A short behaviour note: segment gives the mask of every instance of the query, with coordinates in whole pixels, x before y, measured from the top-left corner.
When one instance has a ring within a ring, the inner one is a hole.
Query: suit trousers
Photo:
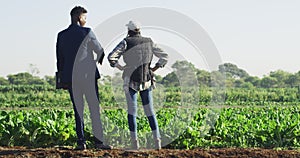
[[[82,79],[84,80],[77,81],[73,81],[71,88],[69,88],[69,92],[73,106],[75,116],[76,128],[76,132],[78,140],[77,139],[77,144],[85,144],[86,141],[84,135],[84,98],[84,96],[88,104],[92,126],[93,133],[96,145],[98,143],[102,143],[103,141],[103,132],[102,123],[100,117],[100,107],[99,102],[100,104],[99,96],[97,80],[95,79]]]

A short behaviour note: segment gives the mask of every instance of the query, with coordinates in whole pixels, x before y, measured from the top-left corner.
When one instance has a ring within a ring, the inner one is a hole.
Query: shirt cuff
[[[160,63],[157,63],[154,65],[160,68],[164,67],[164,65]]]
[[[110,66],[112,67],[116,67],[118,64],[118,62],[110,62]]]

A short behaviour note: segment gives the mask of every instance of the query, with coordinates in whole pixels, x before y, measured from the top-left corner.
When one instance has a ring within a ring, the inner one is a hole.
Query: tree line
[[[196,76],[199,85],[208,87],[219,86],[225,85],[226,87],[247,88],[282,88],[299,87],[300,83],[300,71],[296,72],[297,73],[292,73],[282,70],[271,71],[268,75],[265,75],[261,78],[254,76],[249,75],[246,71],[240,68],[236,65],[231,63],[226,63],[219,65],[218,70],[210,72],[205,70],[197,69],[192,63],[185,61],[176,61],[171,67],[175,70],[164,77],[157,76],[159,82],[163,84],[177,86],[179,85],[178,74],[194,75],[190,77]],[[190,72],[194,72],[194,74],[190,73],[188,74],[186,70],[190,70]]]
[[[300,87],[300,71],[292,73],[282,70],[271,71],[268,75],[265,75],[261,78],[254,76],[249,75],[246,71],[240,68],[236,65],[231,63],[226,63],[219,65],[218,70],[209,72],[209,71],[204,70],[196,68],[191,62],[185,61],[177,61],[172,65],[173,71],[165,76],[155,75],[156,82],[162,84],[166,86],[180,86],[184,80],[188,80],[193,79],[197,80],[198,85],[206,87],[223,86],[229,87],[244,88],[277,88]],[[44,85],[46,84],[55,86],[55,76],[46,76],[42,78],[38,77],[34,73],[24,72],[9,75],[5,78],[0,76],[0,85],[7,85],[11,84],[18,85]],[[104,75],[100,81],[107,83],[114,79],[114,77]],[[117,76],[121,74],[119,73],[114,75]]]

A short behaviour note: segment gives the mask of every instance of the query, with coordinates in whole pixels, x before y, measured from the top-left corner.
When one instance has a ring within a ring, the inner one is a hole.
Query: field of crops
[[[157,116],[163,140],[162,141],[163,145],[168,148],[185,149],[191,149],[199,147],[244,147],[281,148],[296,148],[300,147],[300,111],[298,90],[293,88],[267,89],[228,89],[216,92],[212,89],[206,88],[190,92],[195,94],[182,93],[181,88],[171,87],[173,88],[159,89],[155,90],[154,95]],[[39,147],[64,146],[72,146],[76,142],[75,123],[71,103],[69,99],[69,95],[66,91],[58,90],[51,86],[14,86],[0,86],[0,146],[16,146]],[[110,144],[122,148],[129,145],[129,134],[127,124],[127,118],[125,104],[122,100],[123,93],[116,90],[111,91],[113,87],[107,86],[100,86],[100,93],[102,112],[102,119],[105,131],[105,141]],[[138,129],[142,147],[149,148],[152,146],[150,129],[147,120],[140,107],[138,122]],[[88,111],[85,113],[86,131],[87,140],[91,140],[91,127]],[[180,104],[184,103],[181,98],[184,98],[192,103],[197,101],[196,106],[187,107]],[[193,97],[198,94],[200,97]]]
[[[272,88],[268,89],[260,88],[247,89],[241,88],[217,89],[209,88],[204,88],[194,89],[185,93],[181,93],[183,92],[180,87],[175,87],[161,88],[159,87],[154,90],[154,96],[155,104],[160,104],[156,106],[170,107],[175,106],[181,106],[182,98],[186,100],[190,100],[189,103],[194,103],[198,105],[208,105],[217,104],[239,106],[264,106],[279,105],[277,106],[289,105],[293,106],[300,105],[300,91],[296,88]],[[71,104],[68,92],[63,90],[56,90],[53,86],[47,85],[17,85],[1,86],[0,84],[0,108],[7,107],[35,107],[39,108],[44,107],[71,107]],[[124,103],[118,99],[124,99],[123,93],[121,88],[112,87],[109,85],[104,85],[99,87],[101,106],[108,107],[114,107],[121,102],[122,105]]]

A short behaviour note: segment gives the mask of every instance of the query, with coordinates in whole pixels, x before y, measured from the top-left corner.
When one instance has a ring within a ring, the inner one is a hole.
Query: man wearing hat
[[[165,66],[167,62],[168,56],[163,50],[158,47],[153,42],[151,38],[141,36],[140,29],[140,24],[134,21],[130,21],[126,25],[128,29],[128,33],[127,37],[122,40],[113,50],[108,57],[109,62],[112,67],[116,67],[124,72],[122,76],[124,83],[124,89],[126,97],[128,109],[128,122],[130,133],[132,147],[131,148],[136,150],[139,148],[139,144],[137,134],[137,125],[136,121],[137,113],[137,93],[139,92],[142,101],[144,112],[148,119],[152,132],[154,140],[155,149],[161,149],[161,142],[159,129],[158,124],[153,107],[153,100],[152,95],[154,71]],[[152,61],[153,55],[154,55],[160,59],[158,61],[152,69],[150,66]],[[123,59],[126,65],[122,66],[117,62],[122,55]]]

